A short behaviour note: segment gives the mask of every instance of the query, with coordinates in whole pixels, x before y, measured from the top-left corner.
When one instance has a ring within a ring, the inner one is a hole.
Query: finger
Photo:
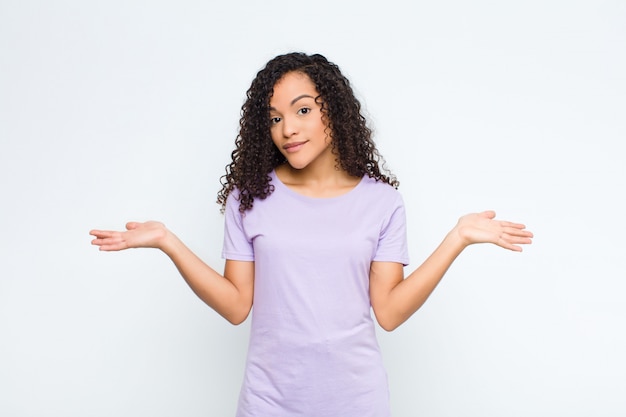
[[[525,230],[515,227],[504,227],[504,232],[511,236],[515,236],[526,237],[530,238],[534,237],[533,233],[527,230]]]
[[[94,245],[100,246],[105,245],[111,242],[111,238],[96,238],[91,241],[91,244]]]
[[[89,233],[89,234],[98,238],[105,238],[112,237],[115,232],[114,231],[96,230],[91,230]]]
[[[532,244],[532,239],[523,237],[510,237],[504,240],[511,244]]]
[[[125,240],[121,238],[110,238],[106,239],[96,240],[98,242],[94,243],[99,246],[99,250],[104,251],[117,251],[125,249],[128,247]]]
[[[500,238],[500,242],[498,244],[502,243],[501,246],[509,248],[516,247],[522,249],[517,245],[525,245],[532,244],[532,239],[528,237],[504,235]]]
[[[524,224],[507,221],[500,221],[500,224],[504,227],[509,227],[519,229],[525,229],[526,227]]]
[[[501,239],[497,242],[497,245],[501,247],[509,250],[518,252],[522,252],[522,247],[519,246],[508,241],[503,238],[499,238]],[[521,242],[514,242],[517,243],[523,243]]]
[[[101,251],[118,251],[122,249],[119,245],[103,245],[99,247],[100,252]]]

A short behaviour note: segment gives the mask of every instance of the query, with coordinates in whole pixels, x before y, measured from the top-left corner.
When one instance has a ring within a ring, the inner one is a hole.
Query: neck
[[[276,168],[276,174],[279,180],[288,187],[297,192],[307,196],[324,198],[325,197],[332,197],[343,194],[356,186],[359,182],[360,178],[349,175],[345,170],[336,168],[334,163],[332,166],[318,167],[308,166],[303,169],[295,169],[287,163]]]

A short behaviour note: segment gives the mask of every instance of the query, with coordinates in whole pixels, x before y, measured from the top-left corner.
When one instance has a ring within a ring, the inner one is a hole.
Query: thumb
[[[492,220],[490,219],[494,219],[496,215],[495,211],[491,210],[488,210],[481,213],[480,212],[481,217],[483,217]]]
[[[129,230],[133,230],[139,227],[140,223],[136,222],[128,222],[126,225],[126,229]]]

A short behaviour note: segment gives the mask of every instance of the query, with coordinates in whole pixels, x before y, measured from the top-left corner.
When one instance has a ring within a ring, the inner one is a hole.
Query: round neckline
[[[276,173],[275,168],[270,172],[270,176],[275,185],[277,185],[288,193],[302,200],[309,201],[319,202],[332,201],[336,201],[340,199],[344,198],[350,195],[360,188],[365,181],[366,174],[362,176],[357,184],[349,190],[344,193],[331,197],[313,197],[302,194],[292,189],[282,182]]]

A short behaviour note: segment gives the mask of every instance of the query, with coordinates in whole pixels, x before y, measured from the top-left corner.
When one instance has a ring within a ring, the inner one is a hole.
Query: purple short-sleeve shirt
[[[285,186],[272,171],[271,175],[274,192],[264,200],[256,199],[253,208],[241,215],[236,191],[229,196],[226,207],[224,244],[222,256],[229,260],[255,261],[255,275],[250,344],[237,417],[284,417],[305,416],[328,417],[386,417],[390,416],[387,378],[376,338],[369,297],[369,271],[372,260],[408,264],[405,212],[401,195],[393,187],[365,176],[355,188],[343,195],[332,198],[311,198],[297,193]]]

